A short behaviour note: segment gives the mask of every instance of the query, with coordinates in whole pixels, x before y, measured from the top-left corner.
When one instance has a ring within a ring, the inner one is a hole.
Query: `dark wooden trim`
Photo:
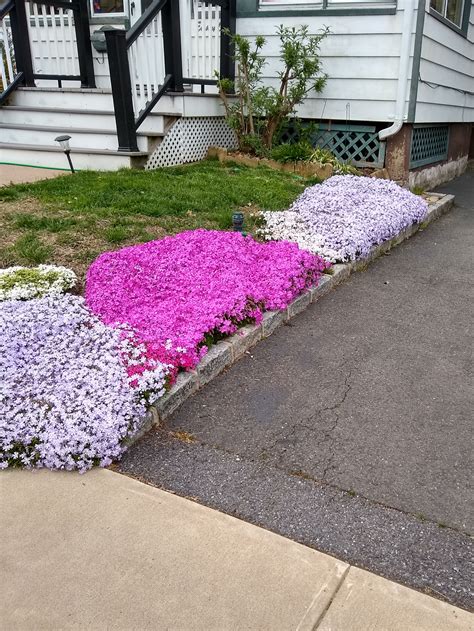
[[[0,6],[0,19],[3,19],[11,10],[14,6],[16,1],[12,0],[8,1],[10,2],[6,2],[1,5]]]
[[[132,95],[132,90],[126,40],[126,31],[115,29],[105,31],[107,49],[115,117],[119,145],[118,150],[131,152],[138,151]]]
[[[165,4],[162,13],[163,39],[164,49],[165,73],[173,77],[170,87],[170,91],[179,92],[184,92],[183,82],[182,63],[181,29],[180,26],[179,2],[171,0]]]
[[[79,0],[72,0],[69,2],[66,0],[31,0],[37,4],[43,4],[46,6],[51,6],[56,8],[60,8],[68,10],[74,10],[79,3]],[[53,16],[47,15],[48,18]],[[41,14],[39,17],[43,17]]]
[[[413,123],[415,119],[419,80],[421,57],[421,53],[423,37],[423,33],[426,11],[426,0],[418,0],[417,16],[414,43],[412,70],[410,84],[409,100],[407,122],[409,123]]]
[[[56,80],[60,81],[69,80],[76,80],[76,81],[81,79],[81,75],[65,75],[52,74],[36,73],[33,75],[35,79],[39,79]]]
[[[88,4],[87,0],[76,0],[77,8],[73,9],[77,44],[78,56],[81,79],[81,87],[96,88],[93,62],[92,49],[90,35]]]
[[[186,77],[182,79],[184,84],[199,85],[217,85],[217,80],[208,79],[190,78]]]
[[[17,0],[14,4],[9,13],[13,44],[14,48],[17,71],[22,74],[23,78],[22,84],[29,87],[34,87],[35,85],[33,70],[32,56],[29,37],[25,35],[29,33],[25,5],[24,0]]]
[[[229,79],[233,82],[235,79],[235,69],[234,52],[232,44],[231,36],[223,32],[221,33],[220,48],[220,77],[223,78]],[[221,28],[230,31],[231,34],[235,34],[236,30],[236,0],[228,0],[227,6],[222,6],[221,11]]]

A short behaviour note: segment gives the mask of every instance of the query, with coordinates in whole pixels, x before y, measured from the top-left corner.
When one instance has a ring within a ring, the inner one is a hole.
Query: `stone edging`
[[[438,197],[438,201],[430,204],[428,213],[423,222],[410,226],[391,239],[373,247],[366,258],[346,264],[336,264],[331,267],[330,273],[322,275],[319,284],[294,299],[284,311],[269,311],[264,313],[262,321],[259,325],[248,325],[243,327],[235,334],[211,347],[195,370],[180,373],[175,383],[169,392],[153,404],[148,413],[144,424],[139,433],[130,439],[130,443],[134,442],[154,425],[158,425],[167,418],[190,396],[203,386],[216,377],[226,368],[241,358],[260,340],[269,336],[281,325],[305,309],[349,277],[351,273],[363,270],[374,260],[427,226],[437,218],[451,209],[454,202],[454,195],[429,194]]]

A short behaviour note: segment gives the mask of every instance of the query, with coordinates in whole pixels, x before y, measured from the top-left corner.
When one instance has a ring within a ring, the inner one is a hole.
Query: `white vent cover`
[[[145,166],[147,170],[168,166],[172,166],[201,160],[205,157],[210,146],[216,146],[230,148],[236,148],[236,139],[234,131],[229,127],[223,117],[185,117],[178,119],[166,135],[162,142],[150,156]]]

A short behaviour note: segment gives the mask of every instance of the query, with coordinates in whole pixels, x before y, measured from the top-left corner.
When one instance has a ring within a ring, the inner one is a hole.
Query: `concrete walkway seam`
[[[437,201],[429,204],[429,210],[424,220],[420,223],[407,227],[391,239],[374,246],[365,258],[348,263],[332,265],[328,273],[323,274],[318,285],[308,290],[293,300],[285,310],[265,312],[261,323],[257,325],[246,325],[233,335],[211,347],[195,370],[180,373],[170,391],[152,405],[139,432],[127,441],[127,445],[133,444],[155,425],[159,425],[173,414],[185,400],[246,354],[250,354],[250,349],[261,340],[269,336],[280,326],[303,311],[310,305],[349,278],[350,273],[364,271],[369,264],[421,230],[452,208],[454,203],[454,195],[434,193],[429,193],[429,197],[436,197]]]

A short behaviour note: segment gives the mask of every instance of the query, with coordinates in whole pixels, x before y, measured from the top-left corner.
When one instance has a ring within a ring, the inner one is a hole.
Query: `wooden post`
[[[132,96],[132,90],[126,40],[126,30],[114,30],[105,31],[112,92],[119,145],[118,150],[131,152],[138,151],[135,119]]]
[[[220,77],[235,81],[235,71],[234,52],[230,36],[222,31],[221,33],[220,50]],[[221,29],[226,29],[232,34],[234,34],[236,29],[236,0],[228,0],[221,6]]]
[[[89,19],[87,5],[87,0],[77,0],[76,8],[73,8],[76,35],[78,55],[81,79],[81,87],[96,88],[90,34]]]
[[[162,10],[162,17],[165,65],[165,74],[172,76],[170,91],[184,92],[183,81],[182,56],[181,39],[181,30],[179,4],[178,0],[168,0]]]
[[[31,87],[35,87],[34,75],[28,25],[24,0],[16,0],[13,7],[9,13],[17,71],[23,73],[23,85]]]

